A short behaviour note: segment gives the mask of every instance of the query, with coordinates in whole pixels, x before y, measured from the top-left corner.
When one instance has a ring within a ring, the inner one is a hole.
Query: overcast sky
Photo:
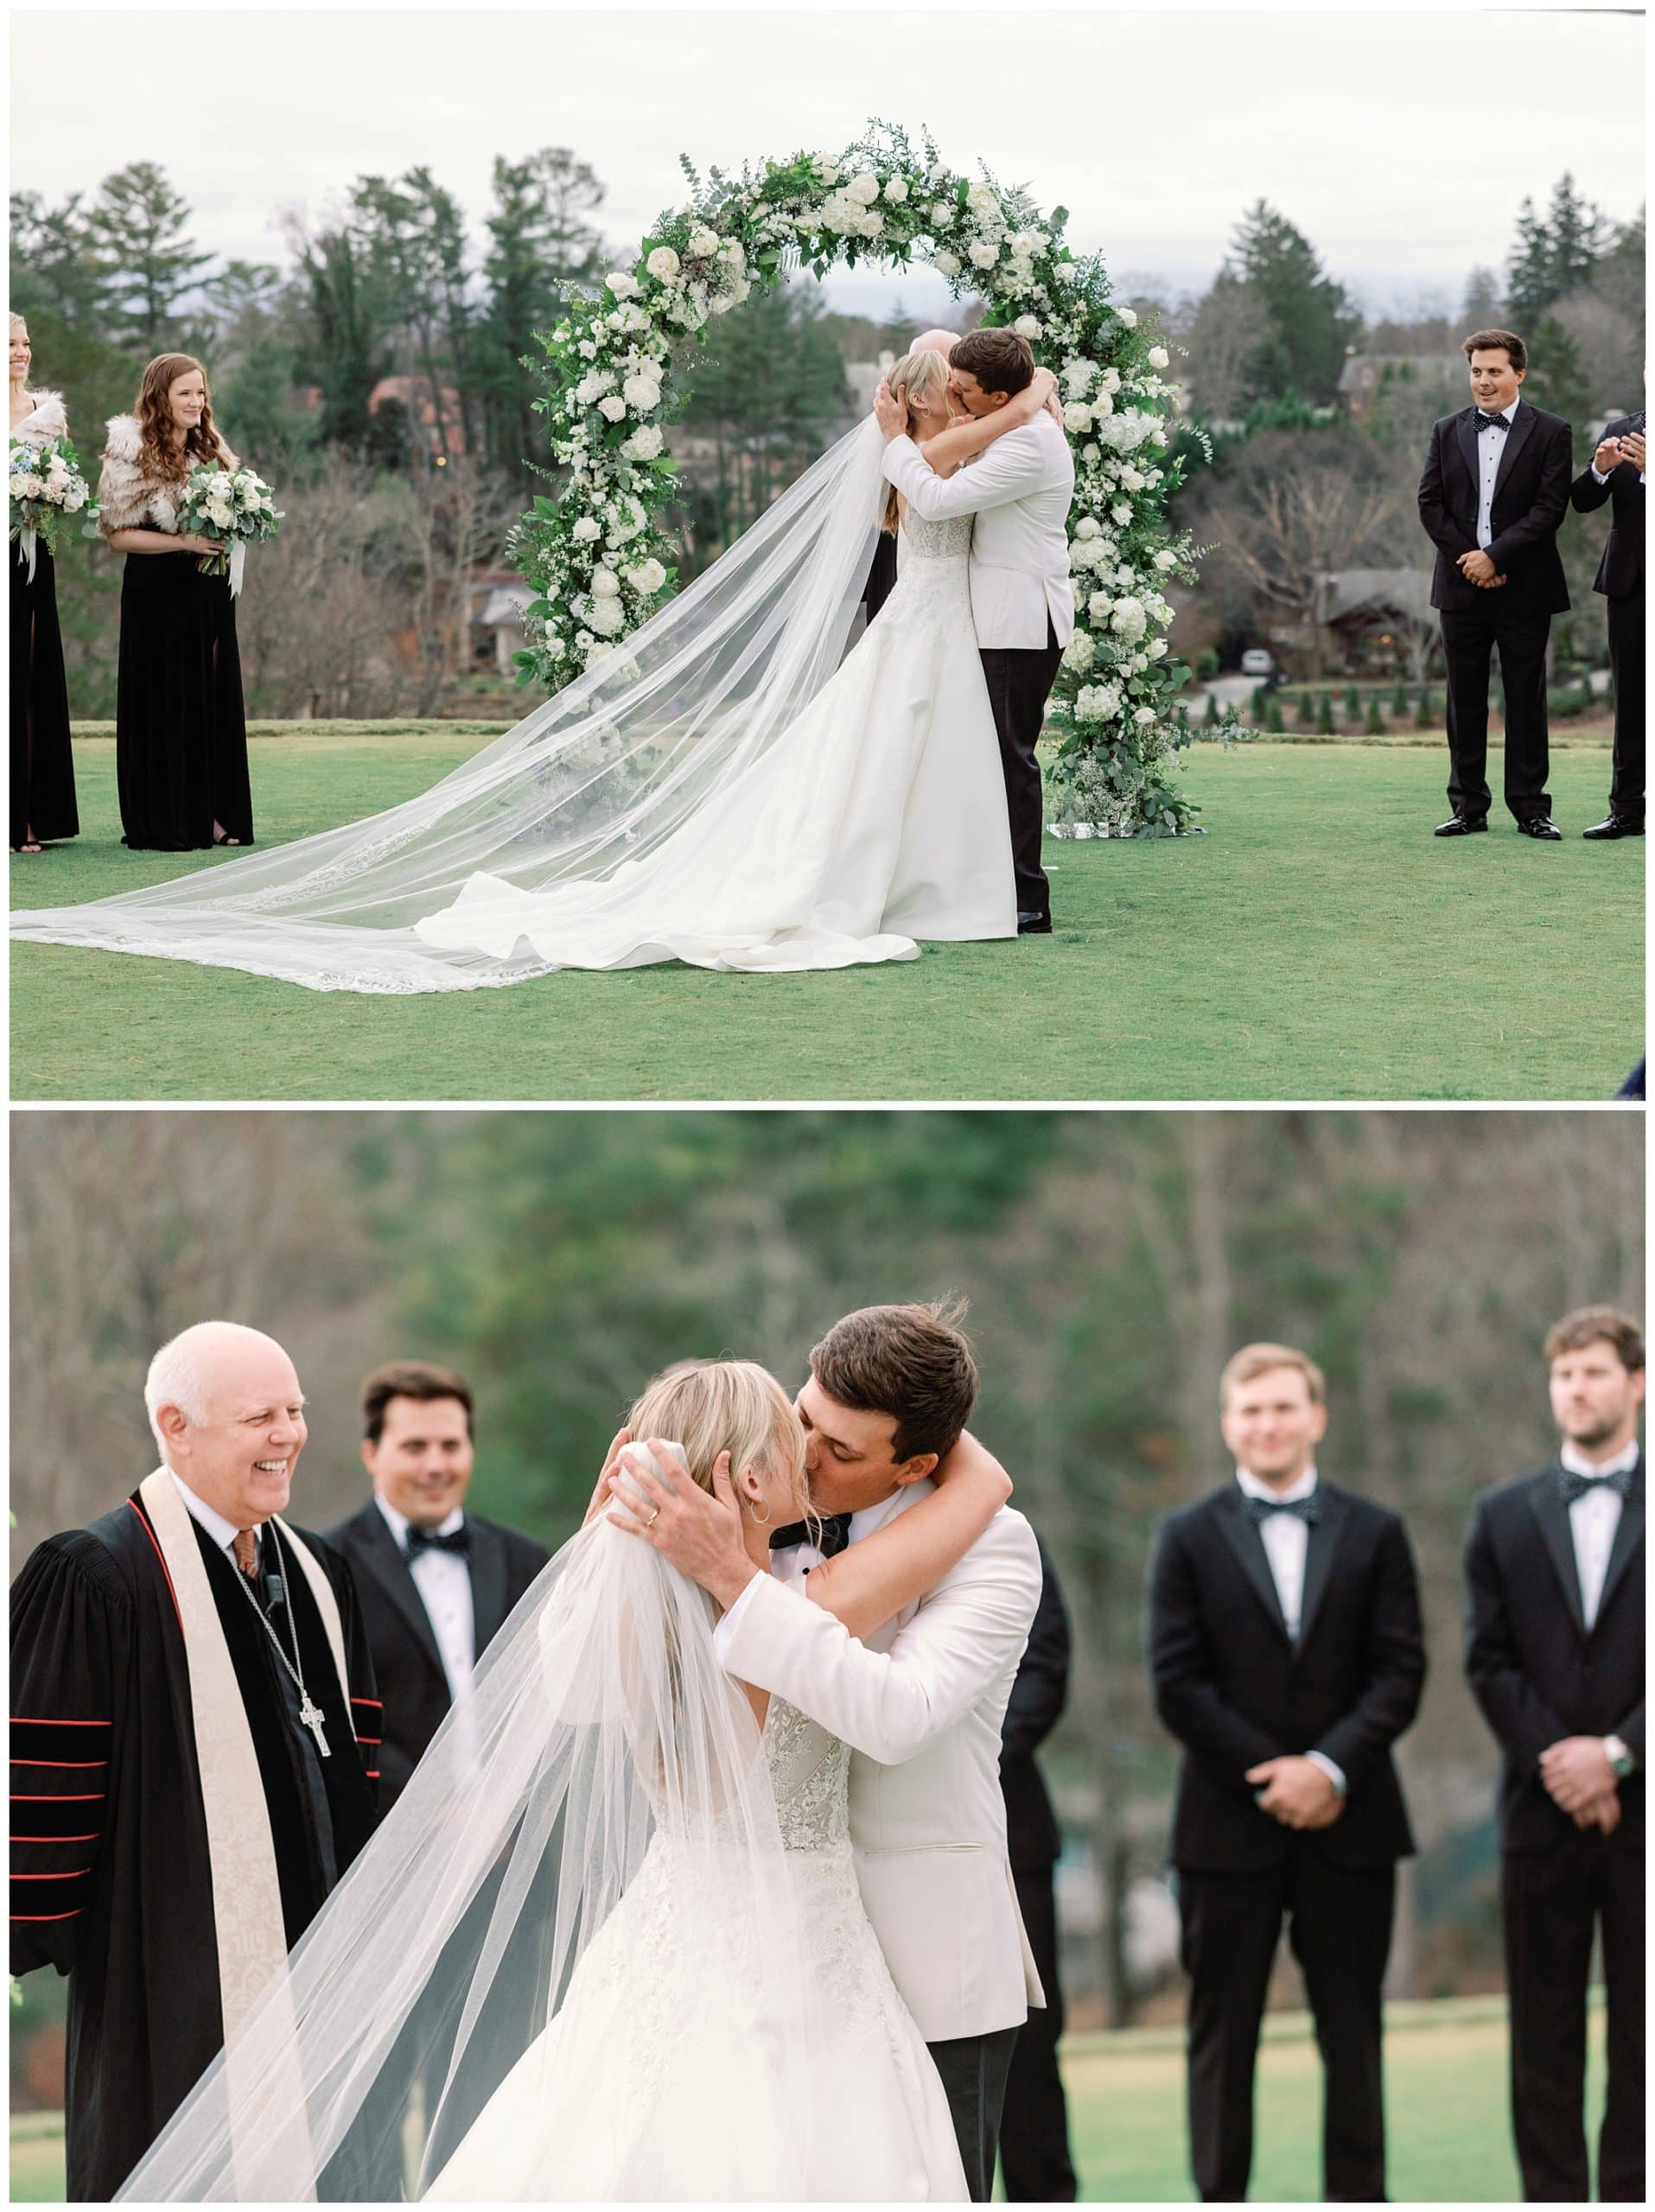
[[[428,163],[479,225],[493,157],[566,144],[594,166],[608,189],[602,223],[615,245],[635,242],[657,212],[681,199],[680,149],[700,167],[844,144],[875,114],[933,132],[945,160],[1030,185],[1041,206],[1067,205],[1076,247],[1103,250],[1116,277],[1159,276],[1177,290],[1205,288],[1242,208],[1263,195],[1308,234],[1328,268],[1374,311],[1436,302],[1452,310],[1471,266],[1503,264],[1521,197],[1544,199],[1564,168],[1615,218],[1629,218],[1643,198],[1643,22],[1619,11],[1182,10],[990,14],[885,3],[871,9],[755,12],[323,8],[12,11],[12,186],[57,201],[136,158],[158,160],[192,204],[196,243],[222,257],[282,262],[277,211],[296,203],[317,216],[358,176]],[[921,318],[945,297],[936,278],[839,278],[837,303],[881,309],[898,296]],[[77,61],[67,111],[41,92],[68,54]]]

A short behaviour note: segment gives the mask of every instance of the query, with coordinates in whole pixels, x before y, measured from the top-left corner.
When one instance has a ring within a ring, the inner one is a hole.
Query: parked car
[[[1241,654],[1239,666],[1242,676],[1273,682],[1278,680],[1278,671],[1272,654],[1265,648],[1256,647],[1244,650]]]

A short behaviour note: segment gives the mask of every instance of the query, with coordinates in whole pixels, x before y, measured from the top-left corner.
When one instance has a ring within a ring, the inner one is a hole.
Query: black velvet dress
[[[54,565],[45,543],[37,537],[33,582],[20,542],[12,540],[10,550],[10,845],[16,849],[28,842],[74,837],[79,829],[67,686],[55,594]]]
[[[212,846],[215,820],[228,837],[250,844],[253,834],[245,726],[234,608],[227,577],[202,574],[196,554],[129,554],[123,581],[117,710],[117,771],[124,842],[133,849],[186,850]]]

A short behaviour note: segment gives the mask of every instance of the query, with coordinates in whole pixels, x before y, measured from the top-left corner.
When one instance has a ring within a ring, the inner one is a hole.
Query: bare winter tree
[[[405,478],[388,488],[398,551],[404,623],[413,635],[417,674],[412,713],[419,718],[433,714],[446,686],[469,664],[471,578],[477,567],[498,561],[519,503],[508,485],[468,455]]]

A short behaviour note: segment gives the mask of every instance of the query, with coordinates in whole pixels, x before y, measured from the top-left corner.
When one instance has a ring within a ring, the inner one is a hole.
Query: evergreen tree
[[[602,271],[602,238],[589,219],[602,202],[606,191],[594,170],[566,148],[550,147],[515,163],[496,157],[492,173],[495,207],[487,219],[489,244],[482,267],[488,294],[478,353],[480,389],[487,413],[491,459],[502,469],[517,471],[544,450],[544,435],[533,414],[534,386],[521,365],[539,332],[549,331],[558,318],[563,288],[593,286]]]
[[[98,316],[103,281],[79,194],[72,194],[58,209],[49,208],[38,193],[11,194],[10,298],[11,310],[25,316],[47,308],[65,325],[91,334],[102,334]]]
[[[1399,675],[1395,684],[1390,707],[1390,712],[1392,717],[1399,721],[1406,715],[1408,709],[1407,696],[1402,678]]]
[[[1416,709],[1414,722],[1416,729],[1426,730],[1435,727],[1436,718],[1431,693],[1429,686],[1422,686]]]
[[[1245,215],[1232,236],[1232,257],[1236,272],[1265,308],[1269,333],[1258,366],[1266,392],[1271,397],[1295,397],[1316,405],[1334,402],[1348,347],[1359,342],[1364,327],[1360,313],[1339,283],[1324,274],[1311,243],[1287,219],[1262,199]]]
[[[1465,335],[1482,327],[1501,327],[1505,309],[1498,276],[1493,270],[1480,265],[1474,268],[1468,278],[1461,313]]]
[[[1544,315],[1527,339],[1529,366],[1522,395],[1532,404],[1547,409],[1576,426],[1583,423],[1592,410],[1589,386],[1575,339],[1556,315]]]
[[[323,394],[321,432],[325,442],[360,454],[367,443],[372,417],[370,402],[373,388],[391,369],[386,331],[357,245],[347,226],[309,236],[296,234],[294,242],[308,290],[313,352],[308,366]]]
[[[1336,734],[1332,694],[1323,691],[1321,695],[1318,705],[1315,727],[1318,735],[1331,736]]]
[[[1209,728],[1214,728],[1219,726],[1221,720],[1221,713],[1216,691],[1209,690],[1206,696],[1206,706],[1204,719],[1205,726]]]
[[[1314,694],[1308,689],[1300,693],[1297,702],[1297,722],[1300,728],[1306,730],[1314,729],[1316,717],[1316,704]]]
[[[1265,714],[1264,728],[1269,734],[1282,734],[1285,733],[1285,724],[1279,699],[1272,692],[1268,698]]]
[[[1360,695],[1353,684],[1347,688],[1345,696],[1343,710],[1346,722],[1355,723],[1359,721],[1362,709]]]
[[[1372,735],[1384,734],[1384,727],[1378,691],[1370,694],[1364,727],[1366,734]]]
[[[1572,174],[1565,171],[1554,189],[1547,223],[1551,299],[1561,298],[1587,284],[1613,240],[1614,228],[1597,205],[1587,202],[1575,188]]]
[[[194,334],[185,322],[184,302],[197,288],[211,256],[197,250],[185,232],[192,211],[157,163],[139,160],[105,179],[86,219],[86,234],[99,276],[99,316],[110,335],[125,340],[147,357],[174,350],[189,351]]]
[[[1516,324],[1531,323],[1543,313],[1550,298],[1550,244],[1543,219],[1537,214],[1531,197],[1525,196],[1520,206],[1516,224],[1516,237],[1507,261],[1506,311]]]

